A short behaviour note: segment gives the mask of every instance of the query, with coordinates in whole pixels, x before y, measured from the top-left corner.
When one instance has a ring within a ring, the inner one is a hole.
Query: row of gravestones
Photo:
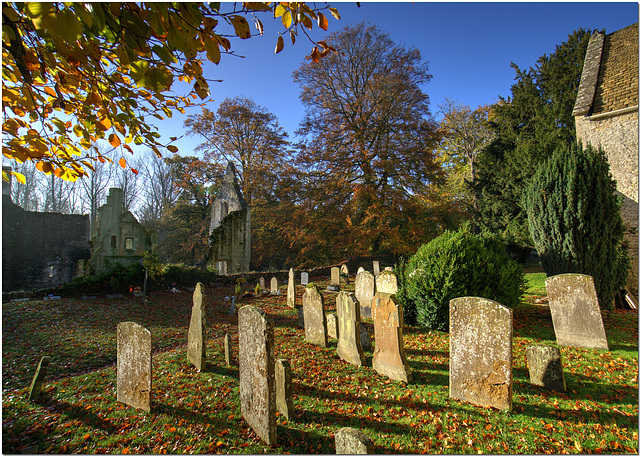
[[[512,311],[496,302],[481,298],[465,297],[452,300],[450,304],[450,397],[476,404],[510,410],[512,391],[512,348],[513,326]],[[238,321],[240,388],[242,414],[255,431],[268,445],[275,442],[275,407],[287,418],[293,415],[290,366],[286,360],[274,361],[273,324],[268,321],[263,311],[251,305],[240,308]],[[592,278],[584,275],[565,274],[548,278],[546,283],[554,327],[560,345],[608,349]],[[402,307],[395,297],[397,283],[394,273],[386,271],[378,276],[372,306],[376,344],[372,367],[379,373],[395,380],[411,382],[411,373],[404,356],[402,330],[403,326]],[[150,411],[152,380],[151,334],[148,330],[133,322],[122,322],[117,328],[117,401]],[[340,292],[335,300],[339,328],[337,353],[340,358],[357,365],[365,364],[360,337],[360,306],[354,293]],[[559,350],[555,347],[534,346],[527,349],[527,359],[532,383],[563,391],[565,387]],[[193,305],[188,337],[187,358],[201,371],[206,361],[204,333],[206,323],[203,285],[199,283],[194,292]],[[322,295],[314,284],[308,284],[303,297],[306,341],[326,347],[327,329]],[[29,391],[29,399],[36,399],[50,358],[45,356],[40,362]],[[225,360],[230,363],[230,337],[225,335]],[[340,436],[362,435],[346,430]]]

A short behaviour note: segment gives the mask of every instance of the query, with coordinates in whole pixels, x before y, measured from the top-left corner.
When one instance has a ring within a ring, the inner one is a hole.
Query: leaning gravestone
[[[339,328],[338,317],[336,313],[330,313],[326,315],[327,323],[327,332],[328,336],[338,340],[339,337]]]
[[[380,266],[379,261],[373,261],[373,270],[374,276],[376,276],[380,274]]]
[[[193,304],[188,336],[187,357],[189,362],[193,364],[199,372],[206,366],[206,343],[205,338],[206,330],[205,307],[206,309],[205,296],[203,292],[204,286],[199,282],[196,286],[193,296]]]
[[[549,304],[558,345],[586,348],[592,348],[608,350],[608,345],[593,279],[591,276],[580,274],[561,274],[546,278],[545,284],[549,298]]]
[[[450,364],[449,389],[451,398],[466,401],[477,405],[505,410],[512,410],[512,347],[513,325],[512,310],[494,301],[477,297],[463,297],[451,300],[449,308],[450,322]]]
[[[318,345],[325,348],[327,347],[327,325],[322,295],[318,290],[316,284],[312,283],[305,288],[303,299],[303,308],[304,318],[305,338],[307,342]]]
[[[43,356],[39,362],[35,373],[29,388],[28,401],[36,401],[39,397],[44,379],[46,375],[47,367],[49,366],[51,358],[50,356]]]
[[[340,308],[339,315],[339,338],[337,348],[337,353],[340,358],[354,365],[361,366],[365,364],[365,358],[360,339],[360,308],[354,294],[341,291],[336,300],[336,307]]]
[[[275,370],[276,384],[276,400],[278,412],[288,420],[292,419],[294,416],[294,408],[292,396],[292,381],[290,364],[288,360],[278,359],[276,362]]]
[[[373,447],[373,443],[371,439],[364,434],[361,430],[344,427],[335,432],[335,436],[336,454],[371,454]]]
[[[531,384],[541,386],[547,389],[566,392],[566,385],[563,373],[560,351],[558,347],[542,345],[527,346],[526,356],[530,379]]]
[[[150,412],[152,379],[152,360],[151,333],[145,328],[134,322],[122,322],[117,325],[117,401],[145,410]]]
[[[277,294],[279,290],[278,291],[279,286],[278,281],[276,277],[272,277],[270,284],[270,290],[271,294]]]
[[[375,276],[371,273],[367,271],[363,271],[356,275],[355,284],[355,297],[359,304],[360,308],[360,313],[362,318],[372,318],[371,308],[371,304],[376,291],[375,286]]]
[[[296,304],[295,281],[295,274],[293,269],[291,268],[289,271],[288,283],[287,292],[287,306],[291,308],[295,308]]]
[[[372,311],[374,319],[374,327],[376,344],[373,356],[373,368],[380,374],[395,380],[409,383],[412,379],[412,374],[405,357],[403,343],[403,311],[402,306],[393,294],[386,293],[378,291],[373,300]]]
[[[305,286],[309,284],[309,273],[307,272],[302,272],[301,275],[301,285],[303,285]]]
[[[272,322],[267,319],[264,311],[254,306],[247,305],[239,308],[238,315],[239,347],[239,378],[241,409],[244,418],[254,431],[268,446],[276,443],[276,399],[275,376],[274,339],[274,327]]]

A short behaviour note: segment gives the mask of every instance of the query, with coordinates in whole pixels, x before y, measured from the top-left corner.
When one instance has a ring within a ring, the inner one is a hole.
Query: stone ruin
[[[221,274],[232,274],[250,271],[251,249],[251,211],[241,192],[233,163],[229,162],[221,185],[212,204],[211,215],[211,221],[209,231],[209,251],[206,262],[208,266],[214,267]]]

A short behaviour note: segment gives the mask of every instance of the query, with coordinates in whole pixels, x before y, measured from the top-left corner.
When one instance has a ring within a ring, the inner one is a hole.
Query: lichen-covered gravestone
[[[386,270],[377,275],[375,280],[376,284],[376,292],[391,294],[396,294],[398,291],[397,278],[395,274],[391,271]]]
[[[303,310],[304,318],[305,338],[307,342],[318,345],[325,348],[327,347],[327,325],[322,295],[318,290],[316,284],[312,283],[305,288],[303,299]]]
[[[278,412],[288,420],[292,419],[294,416],[294,408],[292,394],[292,385],[291,368],[288,360],[278,359],[276,362],[275,372],[276,380],[276,400]]]
[[[477,297],[463,297],[451,300],[449,308],[450,318],[450,361],[449,390],[451,398],[466,401],[477,405],[505,410],[512,410],[512,345],[513,329],[512,310],[494,301]]]
[[[193,304],[189,329],[188,336],[187,357],[189,362],[193,364],[199,372],[206,366],[206,343],[205,339],[206,329],[206,324],[205,311],[206,305],[204,291],[204,285],[199,282],[196,286],[193,296]]]
[[[302,272],[301,275],[301,285],[303,285],[305,286],[309,284],[309,273],[307,272]]]
[[[260,438],[268,445],[276,444],[276,400],[275,377],[274,336],[274,327],[272,322],[267,319],[264,311],[254,306],[247,305],[239,308],[238,315],[239,347],[239,378],[241,409],[243,417]]]
[[[340,309],[339,314],[339,338],[337,348],[337,353],[340,358],[354,365],[361,366],[365,364],[365,358],[360,339],[360,309],[354,294],[341,291],[336,300],[336,306]]]
[[[376,346],[373,356],[373,368],[380,374],[395,380],[408,383],[412,381],[412,375],[404,354],[403,337],[403,309],[401,305],[393,294],[377,291],[376,295],[373,300],[372,311],[374,319],[374,326]]]
[[[364,271],[357,274],[355,281],[355,297],[359,304],[360,308],[360,313],[362,318],[372,318],[371,308],[372,300],[376,293],[375,282],[375,276],[371,273],[367,271]]]
[[[123,322],[117,325],[117,401],[145,410],[150,412],[152,379],[152,357],[151,334],[147,329],[134,322]]]
[[[566,392],[566,385],[563,372],[560,349],[558,347],[542,345],[527,346],[526,356],[530,379],[531,384],[541,386],[547,389]]]
[[[295,281],[295,274],[292,268],[289,271],[288,281],[287,294],[287,306],[291,308],[295,308],[296,304]]]
[[[594,283],[591,276],[580,274],[562,274],[546,278],[545,284],[549,299],[549,304],[558,345],[586,348],[592,348],[608,350],[608,345]]]
[[[43,356],[39,362],[35,373],[29,388],[28,401],[37,401],[41,391],[42,384],[46,375],[47,368],[50,364],[51,358],[50,356]]]
[[[270,284],[270,290],[271,294],[277,294],[279,286],[278,281],[276,277],[272,277]]]
[[[357,429],[344,427],[335,432],[335,436],[336,454],[370,454],[373,448],[373,441],[361,431]]]
[[[338,318],[336,313],[330,313],[326,315],[327,323],[327,332],[328,336],[335,339],[339,339],[339,327]]]

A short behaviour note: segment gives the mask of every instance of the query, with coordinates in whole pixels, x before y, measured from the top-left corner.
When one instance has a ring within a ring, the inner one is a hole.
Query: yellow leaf
[[[247,39],[251,37],[250,27],[246,19],[243,16],[235,15],[230,19],[234,28],[236,35],[242,39]]]
[[[121,143],[121,141],[119,137],[114,133],[112,133],[111,135],[110,133],[108,140],[110,144],[114,147],[118,147]]]
[[[108,130],[112,125],[111,120],[107,117],[104,118],[98,122],[98,127],[102,130]]]
[[[18,182],[24,185],[26,184],[26,179],[24,175],[20,173],[13,171],[12,173],[15,177]]]
[[[127,164],[125,159],[123,158],[122,157],[119,161],[119,164],[123,169],[126,168],[126,164]]]
[[[290,12],[288,11],[286,11],[284,15],[282,17],[282,22],[285,28],[290,28],[292,24],[292,17]]]
[[[278,4],[278,5],[275,10],[274,15],[275,18],[282,16],[287,10],[286,9],[282,4]]]

